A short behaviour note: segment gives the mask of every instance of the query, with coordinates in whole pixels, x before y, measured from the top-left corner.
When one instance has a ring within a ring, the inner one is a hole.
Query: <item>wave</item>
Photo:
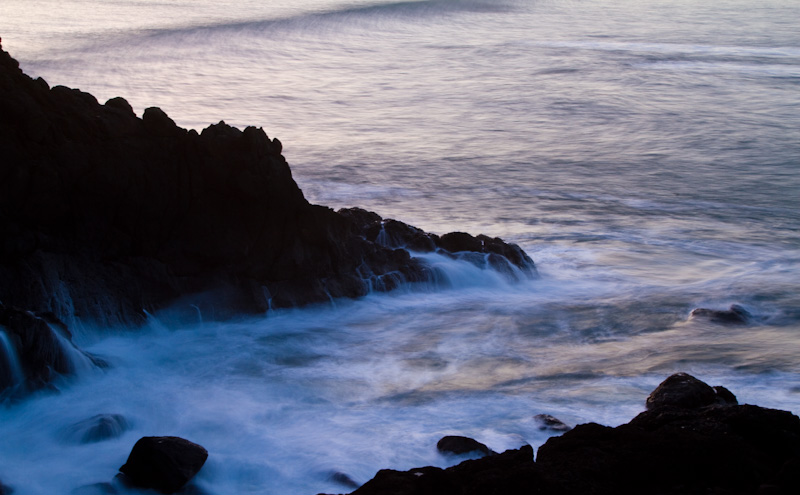
[[[318,33],[332,30],[337,31],[344,26],[352,26],[360,28],[376,27],[374,23],[380,23],[383,28],[385,21],[397,21],[408,22],[453,15],[469,13],[481,14],[511,12],[514,8],[514,2],[492,2],[476,0],[424,0],[416,1],[387,2],[363,5],[349,6],[334,9],[305,12],[283,17],[214,22],[180,25],[163,28],[137,29],[123,33],[115,33],[110,40],[103,36],[87,35],[86,43],[89,47],[132,44],[137,45],[163,44],[166,40],[194,41],[207,40],[219,36],[227,37],[233,34],[258,34],[262,36],[267,33],[278,35],[290,33],[307,32]]]

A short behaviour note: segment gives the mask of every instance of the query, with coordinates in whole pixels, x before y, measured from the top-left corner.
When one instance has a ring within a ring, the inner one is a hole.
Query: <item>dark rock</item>
[[[14,489],[10,487],[5,485],[0,481],[0,495],[11,495],[14,493]]]
[[[534,463],[532,446],[524,446],[517,450],[509,450],[500,454],[476,460],[465,461],[454,467],[443,469],[432,467],[417,468],[404,472],[389,470],[380,470],[375,477],[352,494],[356,495],[440,495],[445,494],[476,495],[490,494],[517,495],[536,493],[539,477]]]
[[[445,436],[437,442],[437,448],[441,453],[458,455],[476,452],[485,456],[497,454],[484,444],[477,441],[471,438],[462,436]]]
[[[205,448],[187,440],[177,437],[143,437],[134,446],[126,462],[120,469],[130,483],[136,486],[155,489],[163,493],[173,493],[178,491],[199,472],[208,457],[208,453]]]
[[[433,467],[415,469],[405,472],[383,470],[353,494],[373,494],[420,495],[444,493],[464,494],[617,495],[649,493],[679,495],[707,494],[800,493],[800,419],[789,412],[736,404],[732,393],[719,386],[717,391],[684,373],[667,379],[651,396],[670,399],[642,413],[628,423],[614,428],[591,423],[579,425],[560,436],[550,438],[538,451],[535,463],[531,461],[532,449],[528,447],[462,463],[446,470]],[[689,393],[672,395],[670,389]]]
[[[665,380],[646,398],[646,408],[650,410],[664,407],[697,408],[713,405],[726,405],[737,404],[736,398],[730,391],[723,387],[712,387],[686,373],[676,373]]]
[[[677,404],[668,402],[640,414],[629,423],[613,428],[592,424],[580,425],[561,436],[549,439],[537,452],[537,463],[546,481],[546,493],[613,493],[628,494],[641,493],[644,486],[648,492],[674,494],[727,493],[736,494],[755,493],[760,486],[770,484],[787,491],[788,483],[780,479],[780,467],[800,453],[800,418],[787,412],[746,405],[730,405],[720,408],[706,390],[687,401],[680,397]],[[681,373],[679,383],[688,383],[692,392],[704,389]]]
[[[109,439],[116,438],[129,429],[129,424],[123,415],[115,414],[99,414],[70,426],[66,429],[65,434],[66,439],[72,442],[80,443],[84,444],[89,443],[94,443]]]
[[[569,431],[571,428],[560,420],[550,415],[546,414],[538,414],[533,417],[539,425],[539,430],[548,430],[558,432],[562,432]]]
[[[750,323],[753,317],[751,313],[741,306],[733,303],[728,310],[716,310],[704,308],[694,309],[689,316],[692,318],[704,318],[716,323],[726,325],[742,325]]]

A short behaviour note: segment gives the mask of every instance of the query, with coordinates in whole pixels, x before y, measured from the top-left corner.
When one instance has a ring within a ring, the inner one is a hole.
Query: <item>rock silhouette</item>
[[[408,252],[422,247],[448,252],[438,237],[396,222],[419,239],[407,248],[384,244],[365,234],[380,217],[370,213],[341,213],[308,202],[294,180],[280,142],[254,126],[241,130],[220,122],[199,132],[179,128],[161,108],[147,108],[139,119],[129,103],[119,96],[101,104],[88,93],[28,77],[8,53],[0,49],[0,302],[35,316],[47,315],[69,326],[78,321],[107,327],[141,325],[149,314],[182,300],[183,307],[221,318],[319,302],[338,297],[360,297],[371,291],[390,291],[401,284],[432,280],[434,271]],[[536,274],[533,262],[517,247],[499,239],[472,238],[480,263],[530,278]],[[453,242],[453,249],[462,249],[466,244]]]
[[[179,490],[199,472],[208,457],[208,452],[201,446],[183,438],[166,436],[168,437],[142,437],[134,446],[126,463],[119,469],[125,476],[125,480],[138,487],[155,489],[163,493],[173,493]]]
[[[723,387],[712,387],[688,374],[680,373],[667,378],[648,398],[647,409],[628,423],[614,428],[592,423],[579,425],[560,436],[552,437],[538,449],[534,463],[532,447],[526,446],[499,454],[465,462],[450,468],[423,467],[404,472],[381,470],[374,478],[352,493],[356,495],[423,495],[441,493],[480,495],[501,494],[508,495],[663,494],[709,494],[800,493],[800,419],[790,412],[737,404],[734,395]]]

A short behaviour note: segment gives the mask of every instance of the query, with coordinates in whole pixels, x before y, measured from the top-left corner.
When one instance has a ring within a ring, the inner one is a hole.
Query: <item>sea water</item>
[[[0,29],[3,45],[30,75],[93,93],[101,101],[123,95],[140,115],[147,106],[160,106],[181,126],[198,129],[221,120],[239,127],[255,125],[281,140],[295,178],[310,201],[334,207],[360,206],[439,234],[455,230],[498,236],[522,246],[537,263],[541,279],[512,284],[490,272],[439,258],[448,282],[224,323],[198,313],[196,321],[174,321],[166,314],[152,316],[148,328],[133,332],[84,326],[75,330],[77,345],[109,362],[109,369],[84,370],[48,391],[0,405],[0,479],[21,495],[65,493],[84,485],[111,480],[138,437],[175,434],[204,445],[211,455],[195,482],[206,493],[307,494],[350,491],[332,478],[338,472],[364,483],[379,469],[454,464],[434,450],[437,439],[450,433],[471,436],[497,450],[542,444],[548,437],[532,416],[549,413],[572,425],[589,421],[619,425],[643,409],[644,397],[668,374],[683,370],[732,390],[740,401],[800,412],[800,30],[800,4],[792,1],[446,0],[392,2],[317,0],[262,2],[78,0],[58,1],[1,0]],[[63,432],[96,414],[122,414],[131,427],[117,438],[85,445],[73,443]],[[724,326],[688,317],[694,307],[725,309],[736,302],[754,315],[749,326]]]

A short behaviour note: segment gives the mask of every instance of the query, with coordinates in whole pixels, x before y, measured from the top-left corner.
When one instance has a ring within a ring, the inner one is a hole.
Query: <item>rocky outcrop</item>
[[[592,423],[580,425],[560,436],[551,438],[539,448],[534,463],[530,446],[463,463],[448,469],[426,467],[404,472],[384,470],[352,494],[357,495],[418,495],[438,493],[469,494],[539,495],[632,494],[648,493],[681,495],[692,494],[800,494],[800,418],[789,412],[748,405],[739,405],[732,393],[723,387],[712,387],[683,372],[666,379],[647,399],[647,409],[628,423],[614,428]]]
[[[125,480],[134,486],[158,490],[163,493],[175,493],[185,485],[200,471],[208,456],[206,449],[199,445],[179,437],[142,437],[134,446],[126,463],[119,469],[125,476]]]
[[[409,252],[435,250],[514,275],[534,276],[534,263],[517,247],[492,238],[455,234],[455,242],[364,211],[339,212],[309,203],[293,179],[280,142],[254,126],[241,130],[221,122],[198,132],[177,127],[172,119],[159,108],[147,108],[139,119],[128,102],[119,96],[101,104],[91,94],[27,77],[10,55],[0,48],[0,302],[68,325],[83,322],[104,326],[139,325],[147,315],[181,300],[185,308],[218,318],[331,300],[336,297],[360,297],[371,291],[388,291],[402,284],[435,279],[434,270]],[[380,242],[373,231],[385,223],[403,233],[403,242]],[[50,368],[59,374],[64,368],[57,363]]]
[[[481,268],[489,268],[504,274],[511,280],[520,280],[534,278],[538,276],[534,262],[519,246],[507,243],[501,239],[482,235],[474,236],[461,232],[453,232],[441,236],[424,232],[422,230],[393,219],[384,219],[375,213],[358,208],[339,209],[340,214],[352,220],[359,232],[366,240],[389,248],[406,250],[417,253],[437,252],[453,258],[470,262]]]

